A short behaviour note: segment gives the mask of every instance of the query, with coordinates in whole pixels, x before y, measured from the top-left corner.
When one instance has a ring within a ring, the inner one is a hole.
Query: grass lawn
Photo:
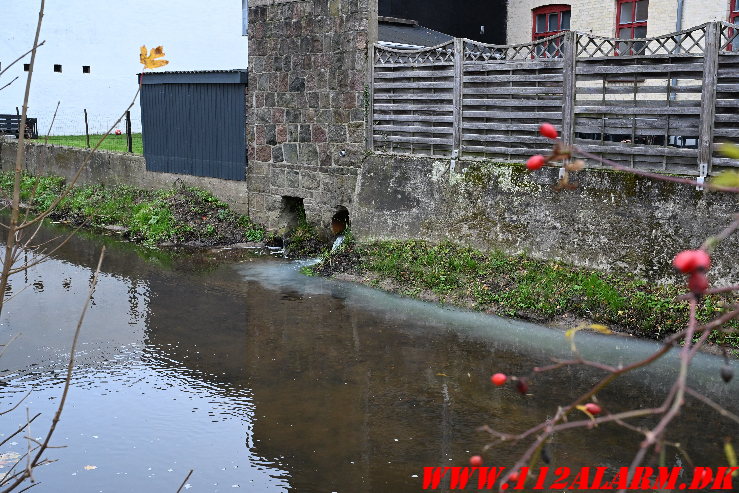
[[[67,136],[48,136],[48,143],[54,145],[60,145],[85,148],[87,145],[87,140],[85,135],[69,135]],[[125,134],[119,135],[112,134],[107,136],[104,142],[100,145],[100,149],[103,150],[123,152],[127,152],[127,138]],[[132,133],[133,154],[143,154],[142,133]],[[90,147],[94,147],[96,143],[103,135],[90,135]],[[34,141],[43,143],[46,138],[40,136],[39,138]]]

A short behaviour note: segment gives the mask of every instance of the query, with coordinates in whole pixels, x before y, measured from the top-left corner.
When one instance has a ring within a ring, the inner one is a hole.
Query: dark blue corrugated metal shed
[[[178,72],[157,72],[145,73],[142,78],[141,104],[142,134],[147,169],[153,171],[186,174],[234,180],[244,180],[246,167],[245,114],[245,91],[247,80],[247,70]]]

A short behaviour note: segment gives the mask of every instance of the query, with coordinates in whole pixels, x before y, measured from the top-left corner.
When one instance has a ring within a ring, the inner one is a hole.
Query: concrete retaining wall
[[[655,181],[626,174],[601,170],[583,170],[572,180],[581,182],[578,190],[557,192],[552,189],[558,178],[557,169],[548,168],[532,173],[520,165],[457,163],[455,172],[450,171],[450,161],[373,154],[364,161],[359,178],[352,220],[353,230],[360,239],[401,239],[420,238],[436,241],[451,240],[483,249],[501,249],[510,253],[526,252],[537,258],[559,259],[573,264],[607,270],[615,268],[629,270],[651,279],[675,278],[671,263],[674,254],[682,249],[698,247],[707,236],[721,231],[739,209],[739,197],[731,194],[706,193],[684,185]],[[739,233],[717,246],[714,256],[712,280],[739,280],[739,266],[736,261],[739,250]]]
[[[127,185],[147,189],[154,189],[171,187],[179,179],[187,185],[200,187],[207,190],[231,205],[233,209],[246,214],[250,214],[246,182],[147,171],[144,156],[98,150],[78,180],[79,184]],[[46,146],[42,144],[28,143],[26,147],[26,170],[32,174],[61,176],[67,179],[71,179],[89,151],[77,148],[61,146]],[[0,139],[0,165],[3,170],[13,169],[17,150],[17,143],[13,141],[4,141]]]

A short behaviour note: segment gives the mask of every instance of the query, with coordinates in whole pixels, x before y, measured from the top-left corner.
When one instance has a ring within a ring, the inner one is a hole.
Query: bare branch
[[[192,474],[194,470],[191,469],[180,486],[176,492],[176,493],[180,493],[183,488],[186,484],[188,480]]]

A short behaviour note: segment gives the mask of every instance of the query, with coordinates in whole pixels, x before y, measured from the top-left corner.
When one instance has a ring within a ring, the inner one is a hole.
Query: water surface
[[[68,447],[48,452],[57,462],[39,470],[40,491],[175,491],[189,470],[196,469],[187,486],[190,491],[232,491],[235,487],[257,492],[420,492],[423,466],[462,465],[488,441],[475,429],[484,423],[503,431],[520,431],[551,415],[600,376],[597,370],[569,369],[537,377],[528,396],[520,396],[512,387],[493,388],[487,379],[495,371],[523,375],[552,356],[568,355],[568,347],[560,331],[404,299],[350,284],[300,275],[296,263],[263,256],[217,267],[198,259],[143,258],[127,244],[110,244],[97,292],[84,325],[74,383],[54,443]],[[21,408],[0,418],[0,432],[5,433],[25,422],[25,407],[43,414],[31,427],[40,436],[51,419],[60,394],[71,337],[88,288],[101,239],[75,239],[52,260],[14,278],[8,295],[15,295],[0,319],[0,338],[22,333],[1,360],[0,406],[10,406],[26,392],[33,391]],[[640,437],[612,425],[597,430],[558,434],[549,449],[555,466],[627,466]],[[739,438],[735,424],[690,401],[671,437],[687,448],[696,464],[723,464],[721,446],[724,436]],[[608,410],[620,411],[636,400],[650,406],[659,402],[675,373],[677,358],[672,354],[657,365],[628,377],[599,396]],[[626,337],[578,334],[578,341],[585,356],[625,364],[654,350],[656,345]],[[719,379],[720,358],[700,356],[692,382],[737,414],[737,381],[727,386]],[[488,465],[511,465],[522,447],[507,443],[485,454]],[[17,438],[0,451],[22,453],[26,443]],[[669,465],[685,463],[673,450],[668,455]]]

